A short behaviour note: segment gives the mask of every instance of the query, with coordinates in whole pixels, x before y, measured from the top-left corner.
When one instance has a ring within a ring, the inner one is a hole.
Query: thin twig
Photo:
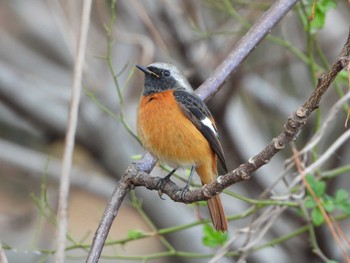
[[[345,144],[346,141],[350,139],[350,130],[347,130],[331,145],[328,148],[318,159],[307,167],[305,168],[304,173],[308,174],[312,173],[324,164],[330,157],[334,155],[334,154],[338,148]],[[303,175],[301,174],[300,174],[290,183],[289,188],[292,188],[299,183],[302,179]]]
[[[301,155],[307,152],[308,152],[317,145],[320,140],[322,139],[326,132],[327,127],[330,126],[331,121],[335,120],[335,115],[339,112],[342,107],[350,98],[350,93],[349,91],[346,95],[336,102],[332,108],[329,111],[327,118],[322,122],[322,126],[320,128],[312,137],[305,147],[299,151],[299,155]],[[292,157],[290,160],[286,160],[287,162],[292,161]]]
[[[317,204],[317,206],[319,209],[331,233],[333,238],[337,244],[341,251],[344,259],[347,263],[350,263],[350,258],[346,253],[346,251],[341,240],[341,238],[338,234],[330,218],[325,210],[321,201],[317,196],[305,178],[308,173],[307,173],[305,169],[303,169],[300,158],[300,154],[297,151],[295,147],[293,147],[292,150],[293,151],[293,155],[297,170],[299,172],[302,179],[304,185],[308,191],[312,198]],[[333,223],[336,225],[336,222]],[[323,253],[320,254],[323,255]]]
[[[251,225],[247,228],[250,233],[249,238],[244,246],[240,248],[240,251],[243,257],[249,255],[249,251],[253,250],[256,245],[262,240],[264,236],[267,232],[275,223],[280,217],[281,214],[285,211],[287,207],[279,206],[273,206],[275,207],[271,207],[262,213],[262,215],[253,222],[252,221]],[[239,259],[238,262],[240,262]]]
[[[69,191],[70,179],[69,177],[72,165],[72,159],[74,148],[75,138],[78,116],[78,112],[81,90],[81,83],[86,43],[90,19],[91,4],[92,0],[83,1],[83,6],[81,20],[81,24],[76,61],[74,69],[74,74],[72,88],[72,94],[68,118],[68,122],[62,166],[62,170],[60,182],[58,216],[58,223],[56,243],[57,250],[55,256],[55,263],[63,263],[65,260],[65,245],[68,221],[67,216]]]

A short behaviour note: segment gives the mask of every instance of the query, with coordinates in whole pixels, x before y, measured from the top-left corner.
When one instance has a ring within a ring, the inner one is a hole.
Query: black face
[[[176,89],[178,88],[178,84],[174,77],[172,76],[170,71],[166,69],[158,68],[152,66],[145,68],[140,66],[136,66],[145,73],[144,91],[143,94],[145,96],[155,93],[165,91],[165,90]]]

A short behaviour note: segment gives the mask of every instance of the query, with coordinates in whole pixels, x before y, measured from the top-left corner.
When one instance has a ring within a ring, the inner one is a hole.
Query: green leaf
[[[307,174],[305,177],[307,181],[310,185],[312,187],[316,182],[316,178],[310,174]]]
[[[325,13],[331,9],[333,8],[333,9],[337,7],[336,4],[337,3],[333,0],[323,0],[319,1],[316,1],[320,3],[315,5],[321,10],[321,11]]]
[[[312,189],[317,197],[321,197],[324,193],[325,192],[326,184],[322,181],[318,181],[315,177],[311,175],[307,175],[306,178],[306,179],[310,185]]]
[[[321,10],[323,9],[318,8],[316,4],[314,18],[310,23],[311,29],[313,32],[319,29],[323,28],[323,27],[325,23],[326,14]]]
[[[335,198],[335,203],[338,204],[343,203],[345,201],[349,201],[347,200],[349,195],[347,191],[343,189],[339,189],[336,193]]]
[[[346,71],[343,71],[339,72],[336,78],[336,79],[338,78],[342,80],[343,81],[347,81],[349,76],[348,77],[348,72]]]
[[[314,224],[314,225],[319,226],[324,222],[324,219],[320,210],[317,206],[315,209],[314,208],[311,214],[312,220]]]
[[[131,239],[135,240],[145,236],[145,234],[143,230],[135,229],[133,230],[129,230],[128,233],[128,238]]]
[[[318,30],[323,28],[325,23],[326,17],[328,11],[333,8],[333,9],[336,8],[336,1],[334,0],[320,0],[316,1],[314,12],[314,18],[311,22],[313,4],[314,0],[308,0],[306,3],[307,13],[305,18],[304,14],[301,18],[305,31],[307,28],[308,23],[310,23],[310,28],[312,33],[314,33]]]
[[[224,233],[220,231],[217,231],[208,224],[205,224],[203,227],[203,233],[204,235],[202,239],[202,243],[206,246],[211,247],[217,247],[223,245],[228,239],[228,233],[226,232]]]
[[[317,204],[313,199],[311,196],[307,196],[305,202],[305,207],[308,208],[314,208],[318,205]]]
[[[326,263],[340,263],[338,261],[332,260],[327,260]]]
[[[332,212],[335,208],[335,206],[333,200],[329,199],[330,200],[324,200],[322,203],[324,209],[328,212]]]
[[[336,208],[342,211],[347,214],[350,214],[350,205],[349,194],[346,190],[342,189],[340,189],[336,192],[335,199],[334,203]]]
[[[317,197],[321,197],[324,193],[325,192],[326,184],[324,182],[318,181],[316,185],[314,187],[314,189],[313,189]]]
[[[345,203],[336,205],[337,209],[338,209],[349,215],[350,215],[350,203],[348,202]]]

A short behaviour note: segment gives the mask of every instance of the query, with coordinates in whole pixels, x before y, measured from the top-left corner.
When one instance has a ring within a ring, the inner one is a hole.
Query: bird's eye
[[[165,69],[162,73],[162,75],[166,77],[170,76],[170,71],[166,70]]]

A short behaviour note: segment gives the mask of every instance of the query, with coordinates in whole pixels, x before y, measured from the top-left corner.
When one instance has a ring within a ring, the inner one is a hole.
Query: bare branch
[[[93,2],[91,1],[84,1],[81,19],[81,24],[76,61],[74,71],[71,102],[70,106],[64,152],[63,157],[62,170],[60,182],[58,216],[58,223],[56,243],[57,247],[55,258],[55,263],[63,263],[65,260],[65,249],[66,237],[68,221],[67,217],[70,175],[72,164],[72,159],[74,148],[76,130],[78,118],[78,112],[81,90],[81,83],[84,59],[88,31],[90,19],[91,3]]]
[[[98,234],[95,234],[93,241],[94,247],[90,251],[89,256],[86,262],[98,262],[101,253],[106,239],[113,222],[114,218],[115,218],[120,207],[126,195],[130,189],[129,185],[123,180],[119,180],[114,191],[106,209],[102,217],[102,219],[98,228]]]

